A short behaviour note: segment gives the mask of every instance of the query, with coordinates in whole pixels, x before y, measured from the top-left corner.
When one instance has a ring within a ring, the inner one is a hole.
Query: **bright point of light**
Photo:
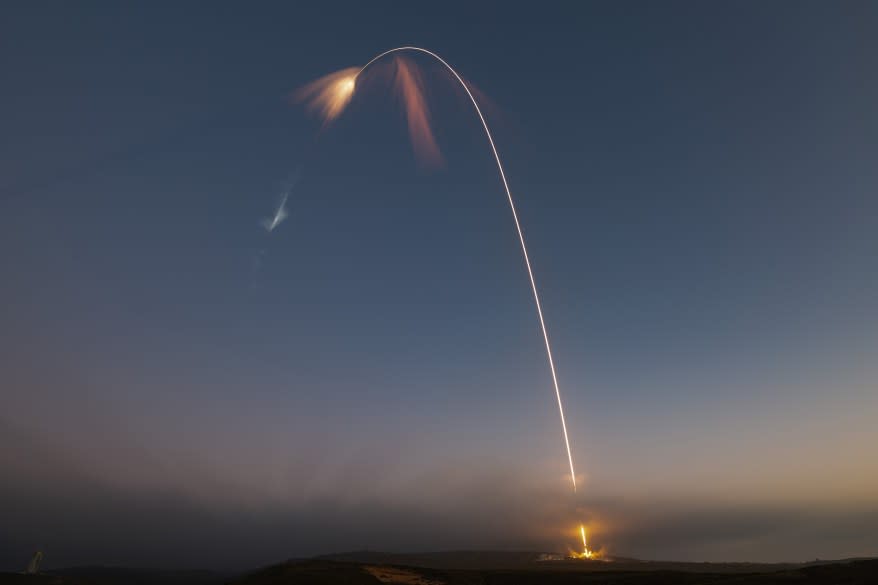
[[[351,78],[346,78],[339,81],[338,91],[343,94],[348,94],[353,92],[355,88],[355,80],[352,76]]]
[[[351,67],[325,76],[310,83],[296,91],[293,97],[297,100],[305,103],[308,109],[318,114],[326,122],[332,121],[340,115],[352,98],[356,85],[356,77],[361,68]]]

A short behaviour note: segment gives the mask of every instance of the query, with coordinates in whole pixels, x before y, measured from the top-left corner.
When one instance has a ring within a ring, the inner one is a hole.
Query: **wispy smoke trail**
[[[395,58],[396,70],[394,84],[402,100],[406,114],[410,138],[417,157],[423,162],[437,167],[443,163],[443,158],[434,137],[430,123],[430,116],[424,95],[422,78],[419,70],[408,59],[398,56]]]
[[[288,190],[284,192],[279,205],[273,217],[267,218],[262,221],[262,225],[268,232],[272,232],[288,215],[286,208],[286,204],[290,191]]]
[[[289,215],[287,204],[289,197],[299,181],[301,174],[301,166],[290,175],[288,179],[283,185],[276,209],[271,216],[263,219],[259,222],[262,228],[270,235]],[[266,246],[267,242],[256,250],[252,263],[251,276],[251,288],[259,288],[259,284],[257,280],[261,272],[268,250]]]
[[[292,191],[295,187],[299,180],[301,172],[301,167],[292,174],[283,191],[279,201],[278,206],[272,217],[264,219],[261,223],[264,228],[270,233],[281,223],[288,217],[288,212],[286,206],[288,198]]]

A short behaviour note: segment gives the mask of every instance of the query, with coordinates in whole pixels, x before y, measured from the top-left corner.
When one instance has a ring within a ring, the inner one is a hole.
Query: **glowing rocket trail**
[[[440,56],[426,49],[412,46],[402,46],[380,53],[359,69],[349,68],[314,81],[295,94],[298,99],[307,102],[308,109],[322,113],[325,123],[339,116],[344,108],[350,101],[355,90],[358,77],[375,62],[390,54],[408,51],[419,52],[430,56],[443,65],[461,85],[475,108],[490,145],[510,207],[524,258],[542,333],[561,420],[563,436],[567,453],[573,489],[576,492],[576,477],[561,396],[549,339],[538,292],[522,229],[500,157],[491,132],[479,105],[468,85],[460,75]],[[414,117],[420,124],[420,116]],[[413,118],[409,113],[410,125]]]
[[[580,524],[580,532],[582,540],[583,551],[580,556],[583,558],[590,559],[594,557],[594,553],[588,549],[584,524]]]

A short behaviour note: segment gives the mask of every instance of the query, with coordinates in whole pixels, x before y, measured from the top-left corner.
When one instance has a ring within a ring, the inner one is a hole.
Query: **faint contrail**
[[[288,217],[288,212],[286,208],[286,203],[291,192],[298,182],[301,170],[301,166],[292,176],[284,190],[278,206],[273,216],[265,219],[260,222],[267,232],[271,232],[283,221]]]
[[[460,75],[441,57],[430,50],[413,46],[404,46],[388,50],[377,55],[359,69],[349,68],[324,77],[309,84],[294,95],[301,101],[306,101],[309,109],[322,113],[325,123],[339,116],[352,97],[355,89],[357,79],[373,63],[390,54],[406,51],[413,51],[426,54],[440,62],[454,77],[461,85],[472,103],[483,127],[492,151],[514,220],[529,278],[544,341],[561,420],[563,435],[567,452],[573,490],[576,491],[576,477],[563,407],[555,367],[540,300],[524,237],[516,209],[501,160],[491,132],[479,105],[468,85]],[[417,112],[407,112],[413,138],[417,134],[424,135],[423,125],[427,121]],[[414,120],[416,126],[413,131],[411,125]],[[409,107],[409,103],[404,98],[404,103]]]
[[[289,189],[284,194],[276,211],[273,217],[265,219],[262,222],[263,227],[269,232],[271,232],[289,215],[285,208],[287,199],[289,195]]]

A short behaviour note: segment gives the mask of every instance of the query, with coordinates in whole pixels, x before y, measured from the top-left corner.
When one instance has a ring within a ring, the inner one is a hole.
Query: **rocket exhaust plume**
[[[418,159],[432,165],[438,166],[442,164],[443,159],[431,129],[429,118],[429,112],[424,95],[422,78],[418,69],[408,59],[398,56],[394,59],[396,64],[395,86],[402,99],[407,119],[410,138]]]
[[[323,118],[325,124],[338,117],[353,97],[357,79],[374,63],[386,56],[403,52],[416,52],[428,55],[443,65],[460,84],[472,104],[487,137],[510,208],[518,237],[531,288],[544,343],[553,386],[561,420],[561,428],[568,459],[572,489],[576,492],[576,477],[558,381],[541,303],[519,218],[500,157],[491,132],[479,104],[467,83],[442,57],[427,49],[411,46],[404,46],[388,50],[375,56],[361,68],[349,68],[319,79],[307,85],[295,94],[298,100],[306,102],[309,110],[318,112]],[[402,95],[411,135],[416,151],[428,156],[436,156],[439,152],[429,126],[429,118],[421,87],[420,76],[409,62],[397,56],[396,84]],[[581,535],[585,541],[585,529],[581,524]]]
[[[393,87],[400,99],[406,116],[410,139],[416,155],[419,160],[431,166],[441,166],[443,158],[435,139],[430,123],[430,115],[424,93],[424,85],[420,71],[411,61],[397,55],[394,59],[395,69]],[[349,103],[355,92],[357,79],[364,69],[354,67],[345,69],[325,76],[313,81],[294,92],[292,96],[295,101],[304,103],[308,110],[323,119],[325,125],[337,118]]]
[[[299,102],[304,102],[309,111],[317,114],[324,119],[324,124],[327,124],[339,116],[352,98],[355,88],[357,75],[361,69],[352,67],[325,76],[313,81],[294,92],[293,99]]]

